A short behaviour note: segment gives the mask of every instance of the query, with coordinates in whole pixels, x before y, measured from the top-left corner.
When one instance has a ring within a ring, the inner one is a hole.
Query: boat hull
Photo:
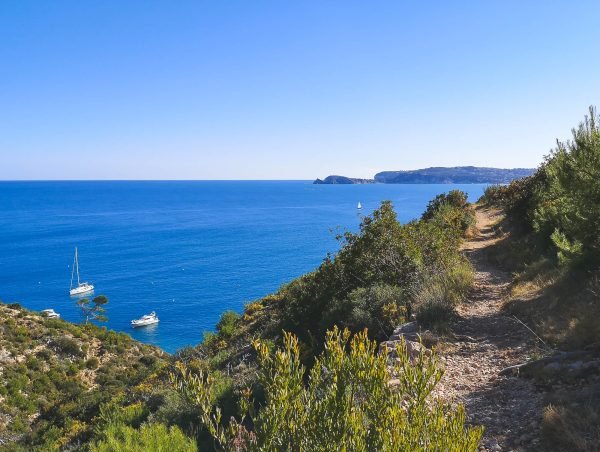
[[[131,324],[133,328],[137,328],[151,325],[160,323],[159,322],[159,321],[157,318],[156,320],[140,322],[136,322],[135,324],[132,320]]]
[[[87,285],[82,285],[73,289],[70,290],[70,294],[71,296],[80,295],[88,293],[93,292],[94,288],[94,286],[90,284],[85,284]]]

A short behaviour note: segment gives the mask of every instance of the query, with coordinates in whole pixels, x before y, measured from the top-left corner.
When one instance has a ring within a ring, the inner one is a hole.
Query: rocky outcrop
[[[417,359],[422,351],[423,351],[426,356],[431,356],[431,351],[423,345],[419,332],[417,322],[413,321],[402,325],[395,329],[389,340],[380,343],[379,350],[383,353],[387,353],[388,359],[395,360],[398,356],[398,348],[404,346],[405,349],[410,361],[413,362]]]
[[[600,357],[597,352],[590,350],[568,352],[560,351],[552,355],[537,360],[533,360],[525,363],[506,367],[499,372],[500,376],[508,375],[525,377],[534,379],[541,383],[558,379],[567,381],[580,379],[595,375],[600,375]]]

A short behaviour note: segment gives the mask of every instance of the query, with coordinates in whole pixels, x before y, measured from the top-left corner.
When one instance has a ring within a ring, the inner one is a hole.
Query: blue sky
[[[0,179],[310,179],[334,173],[366,178],[378,171],[464,164],[505,167],[536,166],[558,138],[566,138],[592,104],[600,104],[600,2],[502,1],[445,2],[322,1],[48,1],[8,0],[0,1]]]

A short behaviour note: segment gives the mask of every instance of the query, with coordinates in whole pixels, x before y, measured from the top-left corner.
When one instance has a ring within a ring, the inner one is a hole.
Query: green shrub
[[[281,328],[294,333],[304,342],[318,347],[323,340],[326,331],[334,325],[352,325],[352,329],[361,329],[368,325],[361,323],[359,310],[365,308],[364,303],[359,300],[361,292],[351,295],[355,290],[379,285],[384,286],[394,286],[405,290],[416,285],[435,248],[425,249],[421,246],[420,240],[427,240],[425,236],[417,233],[416,229],[420,227],[413,224],[403,226],[398,221],[390,202],[383,202],[380,208],[373,212],[372,216],[364,218],[357,234],[347,233],[340,237],[342,247],[336,256],[328,256],[318,269],[295,280],[281,289],[279,295],[282,301],[278,304],[282,314]],[[373,320],[376,309],[361,318],[372,324]],[[381,334],[378,330],[373,333]]]
[[[137,403],[125,406],[121,406],[122,398],[118,397],[111,401],[112,402],[102,404],[99,408],[99,419],[96,428],[96,432],[99,433],[104,429],[112,425],[124,425],[137,427],[148,417],[148,408],[140,403]]]
[[[415,294],[413,300],[418,321],[424,326],[443,333],[449,328],[449,324],[454,316],[454,307],[465,299],[474,282],[474,270],[469,261],[463,258],[457,261],[454,265],[426,278]]]
[[[505,185],[499,184],[493,184],[487,186],[484,190],[483,194],[478,201],[479,202],[490,205],[499,206],[503,205],[504,201]]]
[[[419,324],[426,328],[431,329],[439,333],[444,333],[448,331],[451,321],[455,316],[455,310],[453,304],[442,298],[433,298],[420,305],[416,309],[416,316]]]
[[[463,209],[467,207],[468,201],[468,194],[460,190],[451,190],[450,192],[437,195],[434,199],[429,202],[425,211],[422,215],[423,220],[431,220],[435,215],[443,206],[447,206],[458,209]]]
[[[236,331],[236,325],[240,317],[236,312],[232,311],[225,311],[222,315],[219,321],[216,326],[219,336],[226,339],[234,335]]]
[[[242,401],[242,411],[252,419],[231,420],[228,428],[222,426],[220,409],[212,405],[210,396],[212,381],[211,376],[190,374],[182,365],[172,377],[175,386],[187,397],[195,399],[203,425],[212,434],[217,450],[329,450],[334,446],[340,450],[436,450],[453,451],[476,450],[482,433],[482,428],[467,427],[463,408],[454,410],[438,403],[428,403],[427,398],[443,374],[437,366],[434,358],[428,358],[421,352],[415,365],[410,364],[404,348],[398,350],[400,362],[396,364],[395,372],[398,376],[398,386],[391,386],[386,356],[376,353],[376,343],[368,340],[366,332],[355,335],[351,340],[349,330],[342,333],[335,329],[328,333],[323,353],[312,368],[305,385],[305,369],[300,363],[298,339],[287,333],[284,338],[284,347],[273,354],[261,342],[255,342],[261,369],[259,378],[265,392],[265,402],[256,415],[251,409],[250,392],[245,392]]]
[[[482,200],[505,209],[512,224],[527,232],[533,232],[540,238],[539,242],[542,246],[541,253],[544,247],[552,247],[559,262],[566,265],[586,263],[596,266],[600,263],[600,235],[598,227],[600,223],[600,120],[594,108],[590,107],[589,114],[574,132],[572,140],[565,142],[557,141],[557,146],[551,153],[533,176],[517,180],[506,186],[489,187],[484,194]]]
[[[152,367],[157,363],[158,359],[153,355],[144,355],[139,358],[139,360],[144,366],[148,367]]]
[[[560,240],[553,240],[559,251],[569,248],[580,247],[576,253],[586,260],[596,263],[600,263],[600,235],[598,227],[600,223],[600,118],[593,107],[590,107],[589,114],[573,133],[573,140],[565,142],[559,142],[539,171],[544,177],[544,191],[539,194],[539,199],[535,209],[534,225],[538,231],[543,231],[546,235],[559,234]]]
[[[177,425],[183,428],[188,428],[192,425],[198,425],[199,421],[196,408],[192,402],[183,397],[176,391],[172,389],[168,389],[157,394],[154,394],[148,404],[153,412],[149,417],[149,421],[169,425]]]
[[[464,235],[471,228],[475,226],[475,218],[473,210],[467,201],[468,195],[460,190],[453,190],[446,194],[441,194],[435,197],[428,205],[426,210],[422,216],[422,221],[432,222],[436,222],[440,228],[445,228],[454,231],[459,235]]]
[[[85,356],[81,348],[80,344],[76,341],[70,338],[62,336],[63,337],[57,337],[53,339],[53,344],[57,352],[70,356],[75,357],[81,357]]]
[[[92,357],[86,361],[85,364],[86,368],[90,369],[94,369],[98,368],[99,364],[99,361],[97,357]]]
[[[195,442],[191,439],[185,436],[179,428],[175,427],[169,428],[162,424],[145,424],[138,430],[125,425],[111,424],[102,434],[103,438],[91,447],[92,452],[120,452],[124,451],[133,452],[163,452],[168,451],[187,452],[198,451]]]
[[[328,312],[324,313],[322,322],[326,325],[337,324],[347,327],[352,331],[359,331],[365,328],[369,330],[371,336],[379,340],[385,340],[393,331],[394,327],[406,321],[410,315],[407,295],[400,287],[383,284],[378,284],[365,288],[357,288],[348,295],[348,299],[338,303],[332,302]]]

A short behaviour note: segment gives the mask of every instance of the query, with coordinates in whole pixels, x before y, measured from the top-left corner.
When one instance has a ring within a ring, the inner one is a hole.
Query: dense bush
[[[372,338],[382,339],[390,332],[392,325],[406,319],[410,311],[412,300],[429,279],[442,277],[465,260],[458,250],[464,230],[465,196],[462,192],[451,193],[449,202],[441,201],[431,206],[427,220],[416,221],[403,225],[398,222],[390,202],[385,202],[371,216],[364,219],[357,234],[347,233],[342,237],[342,246],[337,255],[328,257],[318,269],[295,280],[281,289],[279,293],[282,318],[282,328],[295,334],[303,341],[313,344],[321,342],[326,331],[335,325],[347,327],[356,332],[368,327]]]
[[[70,338],[66,337],[58,337],[53,340],[53,344],[55,348],[58,352],[69,356],[78,357],[82,357],[85,355],[82,350],[81,345],[76,341]]]
[[[168,451],[179,452],[192,452],[197,451],[196,443],[191,439],[185,436],[179,428],[175,427],[169,428],[162,424],[145,424],[139,430],[126,425],[112,424],[103,433],[103,439],[91,447],[92,452],[119,452],[123,451],[134,452],[164,452]]]
[[[391,334],[395,326],[408,320],[410,314],[409,309],[408,297],[400,287],[383,284],[377,284],[373,286],[357,288],[349,294],[347,300],[341,303],[332,303],[328,311],[324,313],[321,322],[326,325],[338,324],[357,332],[366,327],[370,332],[371,336],[379,340],[384,340]]]
[[[267,346],[257,341],[254,345],[259,357],[260,369],[259,380],[265,391],[265,402],[256,415],[253,411],[249,392],[245,393],[242,405],[244,416],[241,420],[232,419],[228,427],[221,424],[221,410],[211,403],[210,395],[212,380],[210,376],[193,374],[181,366],[172,377],[174,384],[184,394],[195,399],[204,427],[212,434],[217,450],[329,450],[333,447],[339,450],[400,450],[423,451],[434,450],[455,451],[476,450],[483,430],[465,426],[465,415],[463,409],[452,410],[438,403],[428,403],[427,398],[443,374],[433,359],[420,354],[416,363],[410,364],[404,347],[398,349],[399,361],[395,368],[398,386],[390,386],[391,375],[384,355],[376,353],[376,343],[368,340],[366,332],[356,334],[350,340],[350,332],[335,329],[328,333],[324,350],[309,373],[308,384],[305,384],[305,368],[301,365],[298,341],[293,335],[286,334],[283,348],[272,354]]]
[[[450,321],[454,316],[454,310],[456,305],[465,299],[468,291],[472,286],[474,281],[474,271],[471,265],[466,259],[457,263],[445,272],[433,275],[425,280],[419,290],[415,295],[413,301],[417,319],[422,326],[441,332],[447,330]]]
[[[538,170],[534,175],[513,181],[507,185],[493,185],[486,188],[480,201],[495,206],[503,208],[508,214],[513,225],[523,232],[531,232],[533,229],[533,220],[534,212],[539,196],[543,193],[545,181],[544,171]]]
[[[557,249],[560,260],[583,259],[598,264],[600,259],[600,118],[596,114],[595,109],[591,107],[589,115],[573,132],[573,141],[559,142],[540,170],[545,175],[545,187],[536,206],[533,222],[536,230],[546,232],[551,231],[551,239]]]
[[[236,329],[236,325],[240,317],[236,312],[232,311],[225,311],[221,316],[219,321],[216,326],[218,332],[221,337],[225,339],[231,337],[235,333]]]
[[[427,220],[431,220],[443,205],[448,205],[455,208],[461,209],[466,207],[468,202],[467,201],[468,197],[466,193],[460,190],[455,189],[446,194],[446,193],[437,195],[434,199],[429,202],[425,211],[422,215],[422,219]]]
[[[468,196],[465,192],[455,189],[447,193],[437,195],[434,199],[429,202],[427,207],[422,216],[422,220],[429,221],[436,219],[442,222],[450,228],[462,231],[464,233],[468,231],[475,223],[475,219],[473,211],[471,207],[468,203]]]
[[[553,247],[556,256],[561,263],[588,263],[594,265],[600,264],[600,176],[600,120],[594,108],[590,107],[589,114],[573,133],[573,139],[566,142],[557,141],[557,147],[551,152],[534,176],[514,181],[506,186],[493,186],[487,189],[481,201],[505,208],[512,223],[522,227],[525,231],[532,231],[540,238],[539,242]]]

